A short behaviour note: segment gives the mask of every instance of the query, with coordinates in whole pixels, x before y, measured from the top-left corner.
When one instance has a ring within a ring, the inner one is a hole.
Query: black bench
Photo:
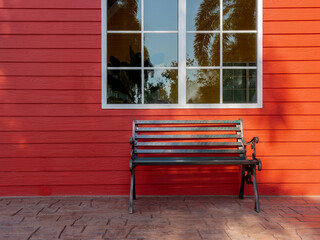
[[[244,186],[245,182],[254,186],[255,200],[255,212],[260,211],[258,190],[256,180],[256,165],[260,171],[262,167],[260,160],[256,158],[256,153],[255,144],[259,141],[258,137],[254,137],[251,141],[245,143],[243,131],[243,124],[242,119],[238,120],[171,120],[167,121],[163,120],[157,120],[153,121],[147,120],[133,120],[133,129],[132,138],[130,138],[131,148],[130,170],[131,174],[130,201],[130,213],[133,213],[133,202],[136,198],[135,183],[135,167],[142,165],[242,165],[242,175],[240,189],[239,198],[243,200]],[[253,150],[252,159],[247,159],[246,154],[246,145],[250,145]]]

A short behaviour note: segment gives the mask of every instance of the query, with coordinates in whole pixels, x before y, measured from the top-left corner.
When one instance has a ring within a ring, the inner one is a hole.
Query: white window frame
[[[257,30],[242,31],[227,31],[223,30],[223,7],[220,7],[220,31],[198,31],[196,32],[209,33],[220,33],[220,66],[216,67],[186,67],[186,33],[192,33],[196,31],[186,31],[186,0],[178,0],[178,31],[144,31],[143,26],[143,8],[142,6],[141,17],[142,27],[141,31],[136,31],[138,34],[142,31],[146,33],[150,32],[155,33],[159,32],[164,33],[178,33],[178,60],[179,68],[157,67],[151,69],[178,69],[178,104],[107,104],[107,32],[112,34],[112,31],[107,31],[107,0],[101,0],[102,34],[102,67],[102,109],[197,109],[201,108],[218,109],[245,108],[263,108],[263,24],[263,0],[257,0]],[[220,69],[220,103],[212,104],[186,104],[186,69],[202,69]],[[257,103],[223,103],[223,69],[257,69]],[[223,57],[222,53],[223,47],[223,33],[257,33],[257,67],[252,67],[223,66]],[[143,67],[131,68],[129,69],[141,69],[142,75],[142,102],[144,98],[144,84],[143,69],[148,69]],[[127,31],[114,31],[118,33],[124,33]],[[220,6],[223,6],[223,0],[220,0]],[[141,0],[141,5],[144,6],[144,0]],[[143,37],[141,43],[143,50]],[[129,31],[132,33],[135,31]],[[144,59],[142,55],[141,59]]]

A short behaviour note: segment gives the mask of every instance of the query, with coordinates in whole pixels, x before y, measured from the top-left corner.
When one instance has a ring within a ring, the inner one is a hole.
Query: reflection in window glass
[[[107,45],[108,51],[107,50],[108,67],[137,67],[141,66],[141,34],[113,34],[109,33],[107,37]]]
[[[220,22],[220,0],[187,0],[187,31],[191,31],[212,30],[219,30]]]
[[[144,99],[145,103],[163,103],[161,104],[170,103],[178,103],[178,70],[168,70],[145,70],[145,86]]]
[[[107,74],[107,97],[108,95],[107,104],[134,104],[141,103],[141,70],[108,70]]]
[[[141,1],[139,0],[111,0],[113,1],[108,1],[108,10],[107,14],[108,18],[108,24],[107,26],[108,30],[141,30]]]
[[[146,33],[144,38],[145,42],[145,67],[150,66],[171,66],[177,62],[178,49],[178,43],[177,34],[168,34],[158,33],[152,34]]]
[[[223,72],[223,103],[257,103],[257,74],[256,70],[248,69],[240,69],[242,70],[234,69],[225,69]]]
[[[173,30],[177,30],[178,22],[178,1],[176,0],[144,0],[144,29],[147,30],[162,30],[166,31]]]
[[[191,34],[187,33],[187,66],[220,66],[220,34],[205,34],[203,33]]]
[[[239,33],[235,34],[223,34],[223,66],[256,66],[256,54],[257,56],[256,47],[256,34]]]
[[[219,70],[213,69],[199,69],[197,70],[187,70],[187,90],[186,94],[187,98],[187,103],[191,104],[192,103],[219,103],[220,99],[220,74]]]
[[[224,0],[223,3],[223,29],[226,30],[256,30],[256,0]]]

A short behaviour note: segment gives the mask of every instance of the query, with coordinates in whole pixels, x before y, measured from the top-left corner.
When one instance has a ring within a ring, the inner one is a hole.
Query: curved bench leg
[[[136,200],[136,196],[135,181],[135,168],[133,168],[133,200]]]
[[[252,168],[253,174],[253,182],[255,197],[255,210],[256,212],[260,212],[259,196],[258,191],[256,179],[256,166],[253,166],[253,170]]]
[[[131,173],[131,178],[130,193],[130,204],[129,213],[133,213],[133,201],[135,193],[135,180],[134,182],[135,176],[134,177],[135,173],[135,169],[133,166],[131,170],[130,169]]]
[[[246,167],[242,166],[242,172],[241,183],[239,197],[241,199],[243,199],[244,190],[245,176],[245,168]]]

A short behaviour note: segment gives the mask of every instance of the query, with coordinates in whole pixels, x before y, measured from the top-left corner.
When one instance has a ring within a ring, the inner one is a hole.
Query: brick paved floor
[[[234,197],[139,197],[135,204],[135,214],[128,214],[129,199],[124,197],[35,197],[33,198],[0,198],[0,239],[15,239],[19,240],[28,239],[90,239],[181,239],[185,240],[210,239],[286,239],[290,240],[299,239],[320,239],[320,197],[309,198],[305,197],[261,197],[261,213],[253,212],[253,198],[247,198],[240,200]]]

